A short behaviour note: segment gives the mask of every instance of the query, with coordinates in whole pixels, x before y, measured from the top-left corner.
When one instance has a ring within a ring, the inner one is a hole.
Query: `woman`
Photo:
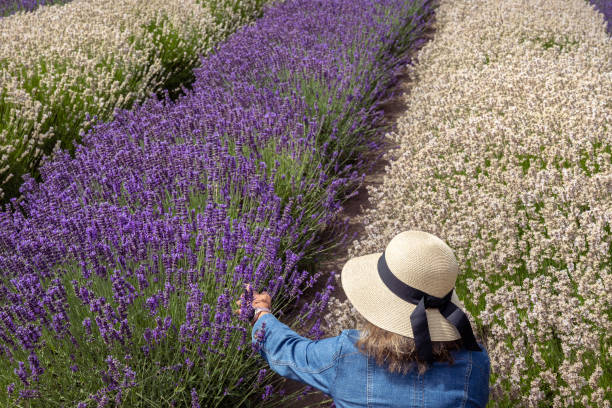
[[[455,283],[459,268],[452,250],[438,237],[422,231],[405,231],[395,236],[383,252],[350,259],[345,265],[341,274],[342,286],[349,300],[365,322],[361,330],[345,330],[338,336],[316,341],[304,338],[276,319],[271,312],[271,298],[266,292],[254,294],[253,305],[255,312],[252,336],[259,344],[261,354],[273,370],[283,376],[306,383],[331,396],[337,407],[485,407],[488,401],[490,362],[485,348],[476,342],[472,329],[454,290]]]

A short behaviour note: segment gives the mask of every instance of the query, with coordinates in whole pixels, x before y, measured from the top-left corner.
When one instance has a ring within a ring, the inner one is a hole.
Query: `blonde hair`
[[[392,373],[399,372],[406,374],[416,365],[418,368],[418,373],[422,374],[427,370],[428,366],[426,362],[420,360],[417,354],[414,339],[397,334],[383,329],[371,323],[360,316],[358,327],[360,330],[360,337],[356,344],[358,350],[367,356],[373,356],[377,365],[382,367],[386,365],[388,370]],[[462,339],[451,341],[432,341],[432,345],[434,361],[455,363],[450,351],[462,349]]]

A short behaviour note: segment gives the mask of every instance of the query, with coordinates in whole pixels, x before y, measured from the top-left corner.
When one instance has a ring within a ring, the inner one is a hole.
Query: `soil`
[[[373,206],[369,199],[368,192],[366,186],[378,186],[382,184],[385,172],[385,167],[391,163],[379,157],[381,152],[364,157],[366,161],[375,160],[358,190],[358,194],[343,203],[342,218],[349,221],[348,235],[353,236],[356,232],[356,239],[363,236],[365,231],[360,215]],[[390,90],[394,96],[381,106],[384,112],[384,116],[382,125],[388,128],[387,132],[393,132],[397,130],[397,121],[408,107],[406,94],[410,92],[413,82],[411,82],[406,67],[399,74],[397,83]],[[341,271],[343,266],[348,260],[348,243],[338,249],[335,253],[317,264],[317,270],[324,272],[314,286],[300,300],[300,305],[294,308],[297,312],[303,303],[312,301],[315,293],[323,290],[330,273]],[[297,401],[282,405],[297,408],[331,407],[332,398],[317,390],[313,389]],[[285,389],[285,395],[290,395],[304,388],[304,383],[280,377],[275,375],[275,379],[280,382],[279,388]],[[435,13],[422,38],[426,40],[416,49],[410,50],[409,57],[414,61],[418,49],[422,48],[434,35]],[[347,300],[341,287],[337,286],[332,295],[341,301]],[[388,153],[398,146],[393,142],[389,141],[384,148]],[[297,332],[305,337],[310,327],[305,327]],[[291,312],[281,319],[285,321],[292,321],[293,316]],[[279,407],[278,403],[274,405],[275,397],[270,402],[270,406]],[[323,338],[332,337],[326,333]]]

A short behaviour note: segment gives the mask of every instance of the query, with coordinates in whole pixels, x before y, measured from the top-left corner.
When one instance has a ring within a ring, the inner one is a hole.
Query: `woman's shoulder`
[[[360,335],[360,331],[356,329],[346,329],[342,330],[340,335],[348,340],[353,342],[353,343],[358,340]]]
[[[463,348],[459,350],[451,352],[455,361],[461,363],[468,366],[479,367],[483,374],[487,374],[490,369],[490,361],[488,353],[486,349],[483,345],[479,343],[481,350],[479,351],[473,351]]]
[[[472,359],[487,360],[489,359],[488,353],[485,346],[481,343],[477,343],[481,350],[477,351],[472,351],[465,348],[462,348],[458,350],[452,351],[450,352],[457,355],[471,355]]]
[[[340,334],[343,353],[352,352],[357,350],[355,344],[359,338],[360,334],[359,330],[355,329],[343,329]]]
[[[359,330],[355,329],[345,329],[341,331],[341,335],[343,334],[346,336],[358,337],[360,332]]]
[[[479,351],[472,352],[472,356],[474,363],[482,367],[483,369],[484,370],[488,372],[490,369],[490,359],[487,351],[484,345],[478,343],[479,347],[480,345],[481,350]]]
[[[483,344],[479,343],[478,342],[478,346],[479,346],[481,350],[472,352],[473,359],[490,365],[490,361],[488,353],[485,346]]]

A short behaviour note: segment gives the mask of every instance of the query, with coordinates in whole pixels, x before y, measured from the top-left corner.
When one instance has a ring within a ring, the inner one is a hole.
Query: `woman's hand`
[[[252,307],[255,308],[266,308],[271,309],[271,296],[265,291],[261,293],[253,292],[253,296]],[[235,311],[236,315],[240,313],[240,307],[244,299],[244,295],[241,295],[241,299],[236,301],[237,305],[238,305],[239,309]],[[257,319],[261,316],[270,312],[266,311],[261,311],[253,322],[253,325]],[[246,291],[250,290],[250,284],[246,284]]]

